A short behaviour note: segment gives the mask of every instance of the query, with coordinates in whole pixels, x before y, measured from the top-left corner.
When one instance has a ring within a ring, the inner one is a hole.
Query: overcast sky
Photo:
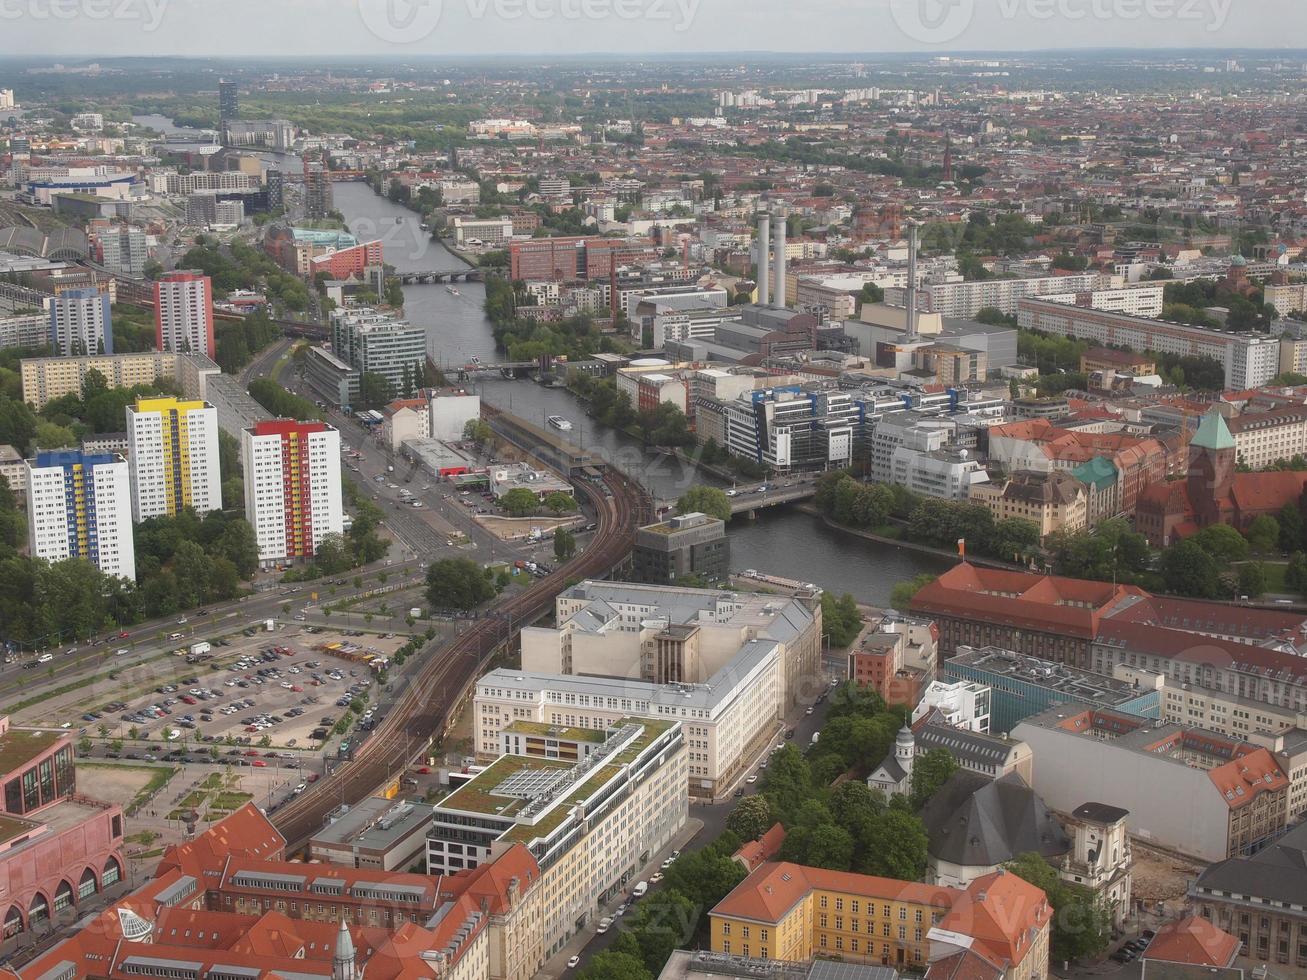
[[[634,57],[655,52],[777,51],[877,52],[1046,49],[1099,47],[1272,48],[1303,45],[1307,36],[1307,0],[0,0],[0,54],[255,56],[275,55],[612,53]]]

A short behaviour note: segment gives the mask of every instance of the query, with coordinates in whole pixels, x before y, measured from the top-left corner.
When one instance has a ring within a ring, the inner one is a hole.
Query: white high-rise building
[[[144,274],[144,268],[148,258],[148,246],[146,237],[142,229],[124,225],[115,227],[100,234],[99,238],[105,267],[110,270],[134,278],[141,278]]]
[[[156,516],[173,515],[190,506],[200,515],[222,508],[217,410],[207,402],[166,398],[139,398],[135,406],[127,406],[126,413],[131,479],[133,515],[138,522]]]
[[[247,519],[254,529],[261,563],[266,565],[312,557],[326,535],[343,533],[339,430],[323,422],[280,419],[260,422],[242,431],[242,455]]]
[[[42,453],[26,464],[30,555],[54,562],[72,558],[85,558],[105,573],[127,579],[135,579],[135,563],[128,466],[120,454],[90,455],[76,449]]]
[[[107,293],[94,288],[64,290],[49,301],[50,341],[55,354],[59,356],[113,354],[113,343],[109,297]]]
[[[211,281],[208,276],[186,272],[172,272],[155,282],[156,323],[156,346],[161,351],[200,353],[212,358],[215,354],[214,324]]]

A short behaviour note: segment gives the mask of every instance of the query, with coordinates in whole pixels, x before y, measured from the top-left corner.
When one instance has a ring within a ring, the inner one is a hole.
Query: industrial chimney
[[[905,343],[915,342],[919,339],[917,313],[917,276],[918,222],[912,218],[908,223],[909,234],[908,279],[906,297],[906,320]]]
[[[760,306],[767,306],[770,302],[769,274],[770,252],[770,216],[764,211],[758,218],[758,273],[757,277],[758,295],[757,301]]]
[[[774,308],[783,309],[787,306],[786,285],[786,246],[787,226],[785,217],[777,214],[774,218],[774,227],[773,231],[774,243],[773,247],[775,252],[773,277],[775,281],[773,288]]]

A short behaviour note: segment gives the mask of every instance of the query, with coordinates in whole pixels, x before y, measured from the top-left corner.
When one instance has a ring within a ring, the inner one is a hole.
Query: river
[[[730,525],[731,563],[735,569],[751,568],[853,594],[860,601],[886,607],[893,584],[924,572],[938,573],[951,563],[909,550],[873,543],[832,530],[810,515],[779,508],[751,521],[739,517]],[[672,500],[696,483],[719,483],[677,460],[644,451],[638,441],[595,423],[567,390],[546,388],[530,381],[511,381],[495,378],[474,383],[485,401],[543,426],[548,415],[565,416],[575,424],[568,437],[637,477],[657,499]],[[483,312],[484,288],[480,283],[460,283],[457,296],[442,284],[404,286],[406,315],[413,322],[427,327],[429,354],[437,364],[468,364],[473,355],[488,360],[496,356],[491,327]],[[333,200],[354,234],[364,241],[379,236],[385,243],[385,260],[400,272],[460,268],[466,264],[420,229],[418,215],[375,194],[366,183],[348,182],[335,185]]]

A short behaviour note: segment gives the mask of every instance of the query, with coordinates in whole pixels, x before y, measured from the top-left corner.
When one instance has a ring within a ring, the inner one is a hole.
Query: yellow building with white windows
[[[222,507],[217,418],[216,409],[207,402],[170,397],[142,398],[126,408],[133,518],[138,522],[157,516],[172,516],[188,506],[201,515]]]

